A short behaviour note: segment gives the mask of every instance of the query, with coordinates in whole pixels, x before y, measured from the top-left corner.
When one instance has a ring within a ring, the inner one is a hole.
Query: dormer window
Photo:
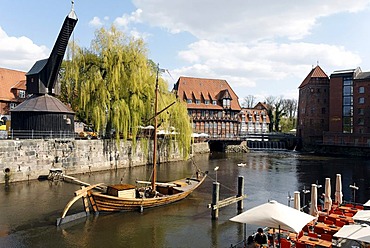
[[[200,104],[201,101],[198,99],[197,98],[195,103],[197,104]]]
[[[187,103],[192,103],[192,100],[191,99],[187,99]]]
[[[24,90],[20,90],[19,93],[19,98],[25,98],[26,94]]]
[[[217,105],[217,101],[215,100],[213,100],[212,103],[213,105]]]
[[[205,104],[208,105],[210,104],[210,100],[205,100]]]

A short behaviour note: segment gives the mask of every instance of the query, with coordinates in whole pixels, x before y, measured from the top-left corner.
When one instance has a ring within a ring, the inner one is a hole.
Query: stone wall
[[[75,174],[135,166],[152,163],[152,158],[151,141],[145,140],[137,141],[137,145],[133,146],[131,141],[116,143],[115,141],[101,140],[0,140],[0,183],[37,179],[41,175],[48,175],[50,169],[61,168],[64,174]],[[176,143],[173,142],[168,146],[161,145],[161,141],[159,141],[158,157],[161,162],[175,161],[183,159]],[[209,152],[208,143],[195,146],[194,153],[200,153]]]

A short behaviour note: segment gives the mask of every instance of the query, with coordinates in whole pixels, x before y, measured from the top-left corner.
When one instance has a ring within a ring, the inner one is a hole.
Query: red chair
[[[308,236],[314,238],[318,238],[318,234],[316,233],[310,232],[309,231]]]
[[[306,248],[306,244],[302,243],[303,242],[296,241],[295,243],[295,247],[298,248]]]
[[[291,242],[286,239],[282,238],[281,240],[280,238],[280,242],[281,246],[279,247],[284,248],[291,248]]]
[[[354,205],[350,203],[346,203],[345,206],[348,207],[353,208],[354,206]]]
[[[327,219],[323,222],[328,225],[333,225],[334,223],[334,221],[332,220]]]
[[[319,227],[315,226],[314,228],[314,232],[317,234],[321,235],[321,234],[325,233],[325,230],[321,227]]]
[[[344,215],[345,216],[353,217],[354,214],[350,212],[345,212]]]
[[[332,242],[333,235],[332,237],[332,235],[327,233],[322,233],[320,238],[324,240],[326,240]]]
[[[324,222],[326,218],[326,216],[324,215],[319,215],[318,220],[318,222]]]
[[[336,221],[335,225],[341,227],[343,227],[346,223],[340,220],[336,220]]]
[[[354,207],[360,210],[364,210],[364,207],[361,205],[357,205]]]
[[[305,225],[302,230],[303,232],[308,233],[310,232],[309,227],[308,225]]]
[[[334,214],[343,215],[343,211],[342,211],[338,209],[337,209],[333,211]]]

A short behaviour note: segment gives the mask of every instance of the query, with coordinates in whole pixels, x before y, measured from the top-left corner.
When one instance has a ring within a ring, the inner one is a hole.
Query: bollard
[[[238,179],[238,192],[237,197],[243,196],[244,194],[244,178],[243,176],[239,176]],[[237,202],[237,210],[242,210],[243,208],[243,200],[241,200]]]
[[[214,220],[218,219],[219,210],[218,208],[214,208],[214,206],[218,205],[219,199],[219,192],[220,184],[217,182],[213,182],[213,186],[212,203],[211,205],[212,209],[212,219]]]

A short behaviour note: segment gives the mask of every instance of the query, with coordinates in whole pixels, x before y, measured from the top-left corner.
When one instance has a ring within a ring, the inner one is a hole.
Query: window
[[[353,114],[353,108],[350,106],[343,106],[343,116],[352,116]]]
[[[358,115],[364,115],[364,109],[358,109]]]
[[[16,107],[16,103],[10,103],[9,105],[10,109],[14,109]]]
[[[348,96],[347,97],[343,97],[343,105],[352,105],[352,102],[353,98]]]
[[[19,93],[19,98],[25,98],[26,94],[24,90],[20,90]]]
[[[212,100],[212,104],[215,105],[217,105],[217,101],[216,100]]]
[[[199,105],[200,104],[200,100],[198,99],[196,99],[195,103]]]
[[[192,100],[191,99],[187,99],[187,103],[192,103]]]
[[[360,86],[358,92],[361,93],[365,93],[365,89],[362,85],[361,88]]]
[[[210,104],[210,100],[205,100],[205,103],[206,105]]]
[[[344,86],[343,89],[343,95],[348,96],[348,95],[352,95],[353,91],[353,87],[351,86]]]
[[[364,97],[360,97],[358,102],[360,103],[358,104],[364,104],[365,102],[365,101]]]
[[[364,125],[364,119],[363,118],[359,118],[358,121],[358,125]]]
[[[322,108],[321,112],[322,114],[326,114],[326,108]]]

